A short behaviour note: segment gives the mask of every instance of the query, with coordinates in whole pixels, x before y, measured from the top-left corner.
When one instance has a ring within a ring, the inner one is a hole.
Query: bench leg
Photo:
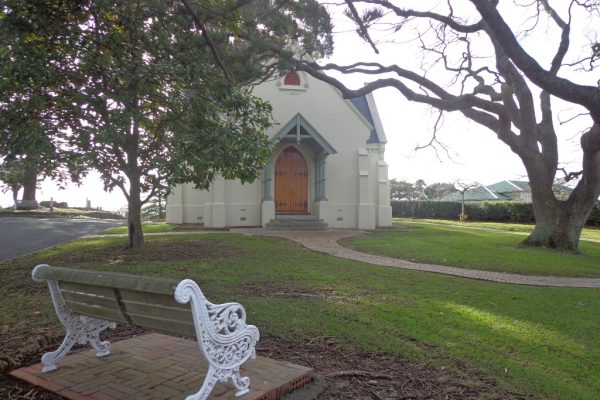
[[[219,379],[217,371],[211,366],[209,366],[208,372],[206,376],[202,386],[199,391],[195,394],[187,396],[185,400],[206,400],[210,394],[215,385]]]
[[[186,400],[204,400],[208,398],[215,385],[218,381],[225,382],[231,378],[233,385],[237,389],[235,396],[240,396],[249,392],[250,379],[247,377],[240,377],[239,367],[231,370],[225,369],[217,369],[212,366],[210,366],[202,386],[196,394],[186,397]]]
[[[77,342],[75,336],[72,332],[68,331],[62,343],[59,348],[55,351],[46,353],[42,356],[41,361],[44,366],[42,369],[42,372],[49,372],[57,369],[56,363],[66,355]]]
[[[55,370],[58,368],[56,364],[65,357],[75,344],[89,345],[97,351],[96,356],[99,357],[110,355],[110,343],[99,339],[99,333],[108,328],[115,329],[116,323],[79,315],[72,312],[65,303],[57,283],[53,281],[49,281],[48,283],[55,310],[60,321],[67,330],[66,335],[60,347],[55,351],[46,353],[42,356],[43,372],[47,372]]]
[[[240,374],[239,368],[235,368],[231,377],[234,386],[237,390],[235,397],[243,395],[249,392],[250,378],[248,377],[241,377]]]
[[[110,327],[113,328],[115,324],[110,322],[97,320],[90,318],[80,316],[78,321],[71,321],[67,327],[67,333],[61,345],[56,351],[45,353],[42,357],[41,361],[44,366],[41,372],[49,372],[57,369],[57,364],[61,359],[65,357],[75,344],[88,344],[97,351],[96,356],[101,357],[106,356],[110,354],[110,343],[107,341],[100,341],[99,336],[100,331],[104,330]]]

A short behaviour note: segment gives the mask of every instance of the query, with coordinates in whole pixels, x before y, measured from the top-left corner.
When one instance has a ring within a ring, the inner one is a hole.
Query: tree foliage
[[[143,242],[140,217],[141,207],[160,190],[185,182],[193,182],[198,188],[206,188],[217,174],[246,181],[253,180],[258,174],[268,154],[269,144],[264,132],[269,125],[270,106],[251,95],[248,91],[229,82],[213,60],[210,47],[196,30],[190,28],[192,20],[164,1],[112,2],[96,1],[89,4],[89,18],[81,28],[78,58],[82,82],[76,101],[83,113],[79,121],[70,127],[73,133],[71,144],[83,151],[89,164],[100,172],[107,190],[120,188],[128,200],[130,247],[140,246]]]
[[[10,191],[12,195],[14,207],[16,210],[17,204],[18,194],[22,187],[25,180],[25,173],[26,167],[23,161],[19,160],[5,158],[0,165],[0,182],[4,183],[0,187],[0,188],[3,193]]]
[[[81,16],[78,0],[41,0],[33,2],[25,2],[17,0],[5,0],[0,9],[0,156],[15,159],[27,160],[29,179],[20,183],[35,194],[37,176],[64,180],[70,178],[76,180],[82,173],[81,158],[67,144],[66,128],[77,116],[76,110],[68,104],[77,89],[73,80],[75,57],[74,43],[77,39],[71,27]]]
[[[451,183],[435,183],[427,185],[424,180],[419,179],[414,183],[403,181],[399,181],[395,179],[390,179],[390,190],[391,200],[439,200],[448,194],[455,191],[454,185]]]
[[[250,181],[258,176],[269,154],[270,144],[264,132],[270,124],[270,105],[253,96],[248,88],[241,85],[266,79],[284,66],[274,60],[269,50],[275,44],[287,49],[293,44],[313,54],[328,55],[331,51],[331,28],[326,10],[315,1],[305,0],[292,2],[252,1],[204,1],[200,2],[151,0],[118,1],[62,0],[56,6],[56,16],[47,22],[43,10],[50,2],[28,7],[17,1],[6,5],[2,14],[26,22],[27,30],[17,32],[14,37],[25,42],[31,37],[41,44],[24,46],[23,53],[9,56],[21,63],[15,67],[16,74],[29,67],[26,57],[34,57],[34,80],[12,80],[15,92],[48,88],[44,97],[22,96],[23,109],[30,112],[23,115],[23,129],[17,130],[6,124],[7,147],[13,152],[29,133],[31,126],[37,127],[38,111],[48,111],[41,119],[48,123],[36,129],[56,156],[62,156],[71,151],[82,164],[100,171],[106,190],[119,188],[128,200],[129,247],[143,245],[140,216],[142,206],[158,192],[180,183],[193,182],[197,188],[207,188],[216,175]],[[14,96],[5,108],[10,108],[18,96]],[[36,100],[42,101],[47,96],[51,101],[40,105]],[[46,75],[53,76],[49,83],[41,78]],[[40,25],[31,21],[45,21]],[[72,168],[76,174],[82,171]]]
[[[424,193],[426,198],[430,200],[440,200],[449,194],[455,191],[455,186],[451,183],[445,183],[437,182],[426,186]]]
[[[576,29],[581,26],[598,26],[600,6],[596,0],[551,1],[543,0],[506,2],[473,0],[461,3],[454,1],[441,2],[432,8],[419,2],[399,2],[380,0],[346,1],[347,15],[352,19],[360,36],[378,50],[376,28],[385,28],[386,38],[396,55],[396,62],[390,65],[359,61],[350,65],[299,63],[298,67],[335,86],[349,99],[385,87],[393,87],[408,100],[425,104],[443,113],[457,112],[491,131],[521,159],[528,173],[536,218],[536,228],[524,243],[577,252],[581,229],[600,194],[600,91],[597,80],[597,68],[599,63],[597,31]],[[568,200],[555,198],[552,187],[559,170],[559,153],[554,105],[560,101],[569,103],[586,127],[580,137],[582,155],[581,170],[565,174],[578,181]],[[352,90],[323,71],[333,71],[377,77],[360,89]],[[406,54],[420,54],[419,65],[412,65]],[[435,132],[431,143],[436,142]]]

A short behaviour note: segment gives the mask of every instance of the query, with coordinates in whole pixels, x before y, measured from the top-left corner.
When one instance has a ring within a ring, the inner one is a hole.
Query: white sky
[[[436,182],[473,181],[488,184],[505,179],[528,180],[521,160],[496,138],[495,134],[456,113],[446,115],[444,126],[438,133],[438,140],[448,146],[450,158],[440,149],[438,158],[432,148],[415,151],[415,146],[429,143],[437,114],[433,113],[427,106],[408,102],[394,89],[384,89],[374,92],[377,105],[388,140],[385,157],[389,167],[389,178],[414,182],[421,178],[428,184]],[[397,44],[380,45],[381,56],[376,56],[369,46],[352,33],[343,16],[334,15],[335,32],[335,52],[333,58],[325,61],[347,64],[359,61],[377,61],[385,65],[396,64],[410,66],[410,56],[402,57]],[[59,190],[53,182],[45,181],[36,195],[39,202],[53,197],[55,201],[67,201],[70,206],[84,206],[87,198],[91,199],[93,207],[101,207],[106,210],[116,210],[126,205],[126,201],[119,189],[109,194],[103,191],[103,186],[96,173],[91,173],[79,188],[71,183],[66,190]],[[579,151],[577,129],[572,125],[566,125],[559,134],[561,162],[571,165],[572,170],[578,170]],[[363,78],[343,78],[350,87],[361,87]],[[0,194],[0,206],[8,206],[12,204],[10,193]],[[588,26],[577,27],[585,32],[592,29]],[[545,47],[538,42],[533,42],[537,49]]]

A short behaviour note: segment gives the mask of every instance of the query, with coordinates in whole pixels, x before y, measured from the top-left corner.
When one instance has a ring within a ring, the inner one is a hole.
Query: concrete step
[[[269,223],[266,226],[267,229],[280,230],[324,230],[328,228],[327,224],[317,217],[310,215],[278,215],[275,219],[271,219]]]
[[[285,215],[281,216],[277,215],[272,221],[283,222],[317,222],[321,221],[318,217],[310,215]]]

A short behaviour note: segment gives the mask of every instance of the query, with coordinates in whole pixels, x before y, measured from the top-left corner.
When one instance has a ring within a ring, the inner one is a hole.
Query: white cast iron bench
[[[181,281],[148,277],[138,275],[54,267],[43,264],[35,267],[31,275],[36,282],[47,282],[57,315],[67,332],[61,346],[55,351],[44,354],[42,358],[43,373],[58,369],[57,364],[71,349],[75,344],[89,345],[97,351],[96,356],[101,357],[110,355],[110,343],[99,339],[100,332],[108,328],[114,328],[117,323],[126,323],[164,333],[192,337],[196,336],[201,351],[208,364],[208,373],[200,390],[195,394],[188,396],[185,400],[202,400],[207,399],[216,383],[231,380],[237,391],[236,397],[249,392],[250,378],[240,376],[240,366],[250,358],[255,358],[255,346],[260,337],[256,326],[246,324],[246,312],[242,305],[236,303],[214,304],[207,300],[196,283],[188,278]]]

